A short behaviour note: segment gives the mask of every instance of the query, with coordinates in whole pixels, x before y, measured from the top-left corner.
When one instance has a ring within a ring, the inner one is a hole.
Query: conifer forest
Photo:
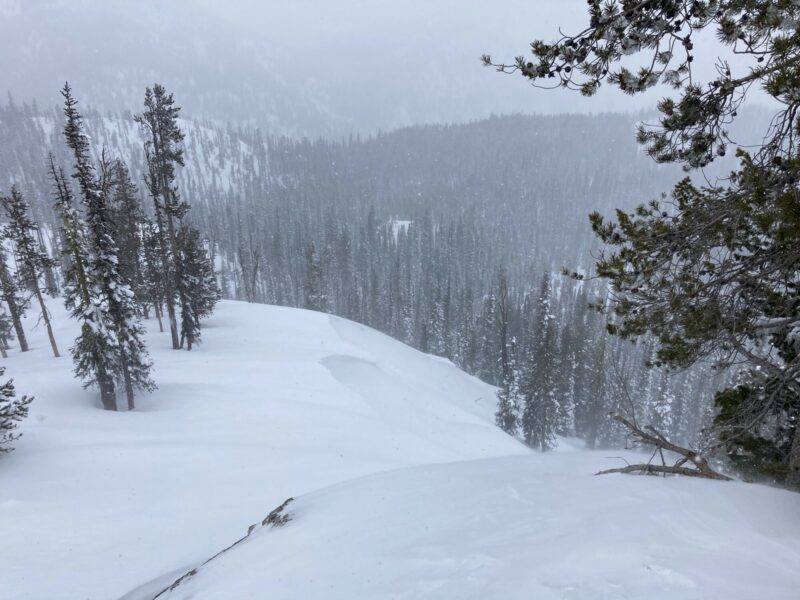
[[[212,0],[0,0],[0,442],[0,600],[151,600],[453,598],[794,599],[800,584],[800,207],[800,5],[794,0],[500,1],[497,7],[451,0],[393,2]]]

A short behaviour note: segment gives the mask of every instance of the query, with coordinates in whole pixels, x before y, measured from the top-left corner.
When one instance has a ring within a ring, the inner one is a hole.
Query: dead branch
[[[627,428],[635,442],[654,447],[653,458],[657,452],[661,454],[662,464],[658,465],[651,462],[631,465],[624,467],[599,471],[597,475],[612,473],[635,473],[655,475],[662,474],[674,474],[718,480],[731,480],[731,478],[712,469],[706,460],[695,451],[681,447],[667,440],[663,435],[650,425],[642,427],[638,426],[635,422],[618,414],[610,413],[610,417]],[[667,465],[663,453],[664,449],[680,456],[674,465]],[[694,468],[685,465],[690,462]]]
[[[245,541],[253,532],[257,527],[257,523],[249,526],[245,535],[198,566],[193,568],[181,576],[168,586],[156,594],[152,599],[155,600],[172,591],[197,574],[199,569],[235,547]],[[294,497],[290,497],[279,506],[268,514],[260,524],[264,527],[269,527],[278,528],[287,524],[294,517],[290,512],[283,512],[289,504],[294,501]]]

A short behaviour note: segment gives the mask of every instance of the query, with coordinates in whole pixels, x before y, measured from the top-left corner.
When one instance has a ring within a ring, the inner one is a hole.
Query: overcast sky
[[[312,0],[0,0],[0,84],[17,97],[52,102],[64,78],[76,83],[76,91],[101,107],[119,108],[139,105],[139,88],[155,79],[175,88],[186,108],[209,117],[253,121],[277,130],[305,132],[366,132],[417,123],[464,121],[498,113],[521,112],[529,113],[631,111],[652,108],[664,89],[634,99],[609,88],[589,100],[574,92],[536,90],[520,77],[502,75],[481,66],[478,57],[486,51],[497,60],[511,61],[515,55],[528,53],[529,43],[536,38],[552,39],[561,27],[569,33],[581,29],[587,20],[585,0]],[[703,41],[697,64],[701,76],[708,76],[717,49]]]

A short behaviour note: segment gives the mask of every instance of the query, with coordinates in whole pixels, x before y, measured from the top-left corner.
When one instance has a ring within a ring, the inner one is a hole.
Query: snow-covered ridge
[[[244,540],[168,588],[177,578],[170,574],[131,593],[123,600],[148,600],[165,588],[159,600],[226,600],[231,598],[417,600],[421,599],[592,600],[607,598],[631,600],[786,599],[797,597],[800,523],[787,517],[799,507],[796,495],[753,485],[639,477],[593,477],[587,469],[603,460],[604,453],[580,451],[509,457],[409,468],[350,481],[291,501],[264,526],[260,522]]]
[[[173,351],[151,321],[148,339],[160,390],[139,400],[135,413],[110,413],[93,406],[93,395],[72,378],[70,360],[50,358],[43,329],[29,320],[31,351],[23,355],[13,350],[5,363],[20,392],[36,396],[16,452],[0,458],[0,596],[4,600],[149,600],[194,569],[160,600],[301,599],[574,599],[794,599],[800,582],[799,495],[755,485],[626,476],[594,477],[593,473],[612,464],[607,451],[587,452],[565,441],[553,454],[532,453],[492,425],[493,389],[442,359],[425,355],[368,328],[343,319],[309,311],[225,301],[206,326],[203,345],[190,353]],[[66,347],[76,328],[54,305],[57,339]],[[289,497],[295,498],[280,512],[286,522],[278,528],[263,519]],[[245,535],[250,524],[256,525],[241,543],[207,561]]]
[[[43,330],[29,319],[31,352],[23,354],[11,349],[6,375],[14,378],[19,392],[36,396],[15,453],[0,458],[0,528],[5,542],[0,549],[0,596],[3,600],[112,599],[161,574],[198,563],[229,544],[243,526],[260,519],[286,498],[367,474],[423,464],[527,453],[525,448],[492,425],[493,388],[465,374],[445,360],[430,357],[363,326],[328,315],[302,310],[223,301],[204,330],[202,346],[190,353],[170,351],[168,338],[150,321],[148,340],[159,390],[138,400],[136,413],[109,413],[96,408],[94,396],[73,379],[70,358],[52,359]],[[67,347],[78,331],[53,301],[58,343]]]

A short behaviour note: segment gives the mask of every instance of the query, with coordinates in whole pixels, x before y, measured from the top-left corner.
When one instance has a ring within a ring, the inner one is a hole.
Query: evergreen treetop
[[[680,368],[708,358],[719,367],[744,365],[750,370],[750,384],[718,397],[721,409],[715,426],[731,457],[742,451],[743,432],[761,437],[771,454],[782,443],[780,480],[800,490],[800,285],[800,157],[796,140],[800,129],[800,6],[792,0],[609,0],[589,0],[589,26],[574,35],[562,35],[553,42],[533,41],[533,61],[519,56],[512,65],[496,64],[500,71],[520,73],[538,86],[573,88],[590,97],[606,81],[628,94],[639,94],[661,83],[671,86],[679,95],[659,102],[660,124],[639,129],[638,139],[657,162],[680,162],[687,170],[708,165],[735,143],[727,131],[753,86],[758,86],[780,106],[757,149],[736,149],[739,167],[728,179],[700,186],[687,177],[676,185],[670,198],[644,204],[632,212],[618,210],[612,222],[593,212],[591,227],[609,248],[597,261],[597,274],[610,280],[613,292],[611,332],[626,338],[654,334],[658,340],[657,363]],[[699,82],[691,70],[696,57],[695,38],[701,31],[713,31],[721,44],[750,61],[738,74],[728,62],[719,59],[716,78]],[[644,55],[646,64],[634,73],[624,65],[628,55]],[[764,430],[789,429],[787,445]],[[484,64],[494,64],[488,55]]]

